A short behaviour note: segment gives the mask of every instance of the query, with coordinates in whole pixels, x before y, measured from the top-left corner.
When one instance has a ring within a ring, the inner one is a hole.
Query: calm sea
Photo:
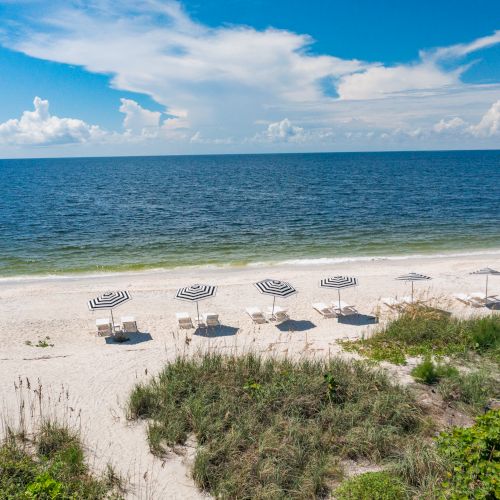
[[[453,152],[257,155],[6,160],[0,161],[0,276],[106,271],[215,264],[243,265],[248,263],[438,253],[465,253],[483,249],[500,249],[500,151],[477,151],[473,152]]]

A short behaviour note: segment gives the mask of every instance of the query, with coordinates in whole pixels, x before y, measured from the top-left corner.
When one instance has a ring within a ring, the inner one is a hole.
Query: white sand
[[[337,292],[318,288],[320,277],[336,274],[354,275],[359,278],[360,286],[342,292],[342,299],[357,306],[362,315],[381,314],[381,322],[387,318],[386,308],[380,309],[380,297],[409,295],[410,285],[393,280],[395,276],[413,271],[431,275],[434,280],[415,284],[418,293],[438,298],[441,306],[458,314],[490,314],[490,310],[471,310],[450,298],[450,293],[480,291],[484,289],[484,276],[470,276],[468,272],[485,266],[500,267],[500,252],[482,255],[354,262],[330,265],[307,265],[222,269],[185,269],[93,277],[70,277],[51,279],[0,280],[0,399],[4,414],[15,414],[17,395],[14,384],[20,377],[29,379],[33,389],[39,378],[46,398],[51,395],[50,406],[57,412],[66,411],[67,418],[79,424],[98,468],[109,462],[120,472],[132,480],[131,498],[201,498],[190,477],[182,456],[173,455],[163,462],[149,454],[143,425],[127,422],[124,415],[124,404],[134,384],[146,379],[179,353],[195,353],[200,350],[217,349],[228,352],[250,349],[263,352],[326,356],[339,350],[335,340],[366,335],[377,326],[367,324],[351,325],[323,319],[310,307],[313,301],[333,302]],[[86,301],[106,290],[127,289],[134,298],[115,312],[115,316],[132,314],[136,316],[140,330],[149,333],[151,340],[129,344],[107,344],[105,339],[95,335],[95,319],[107,314],[88,312]],[[195,316],[196,307],[173,299],[176,288],[197,282],[219,285],[216,298],[200,303],[201,311],[218,313],[224,325],[223,335],[208,338],[176,330],[175,311],[186,311]],[[273,299],[259,294],[252,283],[266,277],[289,280],[299,291],[299,295],[276,303],[289,308],[295,331],[282,331],[273,324],[254,326],[244,312],[246,306],[268,307]],[[25,341],[36,342],[48,335],[55,347],[39,348],[25,345]],[[492,277],[489,290],[500,294],[500,279]],[[188,346],[185,341],[186,335],[192,339]]]

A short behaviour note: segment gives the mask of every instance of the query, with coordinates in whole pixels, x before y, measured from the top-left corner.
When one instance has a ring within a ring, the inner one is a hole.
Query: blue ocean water
[[[125,270],[190,265],[223,264],[240,265],[256,262],[272,262],[288,260],[474,251],[481,249],[500,249],[500,151],[476,151],[472,152],[428,152],[250,155],[0,160],[1,195],[0,200],[0,276]]]

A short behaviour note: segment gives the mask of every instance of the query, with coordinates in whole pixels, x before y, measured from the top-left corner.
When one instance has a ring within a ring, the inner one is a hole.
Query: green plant
[[[37,476],[33,482],[29,484],[26,490],[26,497],[30,499],[38,499],[57,500],[63,498],[63,485],[51,477],[47,471]]]
[[[500,498],[500,410],[495,410],[477,418],[474,426],[467,428],[456,427],[450,432],[442,433],[438,439],[438,450],[452,463],[452,469],[448,473],[448,479],[442,485],[444,497],[454,500],[464,499],[487,500]]]
[[[335,491],[335,498],[338,500],[402,500],[409,497],[406,490],[405,486],[399,478],[386,472],[368,472],[349,479],[343,482]]]
[[[128,414],[133,418],[148,418],[148,440],[152,452],[160,455],[194,435],[199,443],[193,468],[193,477],[200,488],[220,498],[311,498],[326,495],[331,480],[340,476],[340,459],[346,458],[378,461],[391,458],[410,437],[420,435],[422,428],[422,414],[409,389],[393,384],[385,373],[365,363],[335,359],[325,361],[264,359],[251,354],[240,357],[207,354],[195,359],[178,358],[148,383],[136,387],[130,396]]]
[[[37,343],[33,344],[30,340],[25,341],[25,345],[43,348],[50,347],[54,347],[54,344],[50,343],[50,338],[51,337],[47,336],[43,339],[39,339]]]
[[[426,356],[423,361],[414,368],[411,373],[414,378],[420,382],[430,385],[438,383],[442,378],[458,375],[458,370],[450,365],[444,365],[434,364],[430,356]]]

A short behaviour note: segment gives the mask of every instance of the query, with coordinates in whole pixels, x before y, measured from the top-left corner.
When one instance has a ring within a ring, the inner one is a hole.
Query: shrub
[[[354,477],[345,481],[334,492],[336,500],[401,500],[409,497],[406,491],[404,484],[396,477],[386,472],[369,472]]]
[[[148,442],[154,454],[162,454],[168,448],[184,443],[189,435],[194,434],[199,444],[193,469],[193,476],[199,487],[221,498],[309,498],[327,495],[329,482],[339,474],[339,462],[341,458],[381,460],[394,455],[406,440],[421,432],[422,413],[408,389],[392,384],[385,373],[363,363],[336,359],[325,361],[266,360],[251,354],[236,358],[209,354],[197,359],[179,359],[167,365],[160,375],[133,392],[129,402],[129,416],[148,415]]]
[[[426,384],[431,385],[435,384],[443,378],[458,375],[458,370],[450,365],[435,365],[430,356],[426,356],[424,360],[413,369],[411,373],[414,378],[419,381]]]
[[[469,428],[456,427],[450,432],[441,434],[438,439],[438,449],[451,463],[453,468],[448,474],[448,480],[442,484],[444,498],[454,499],[494,499],[500,497],[500,410],[495,410],[477,418],[475,425]]]

